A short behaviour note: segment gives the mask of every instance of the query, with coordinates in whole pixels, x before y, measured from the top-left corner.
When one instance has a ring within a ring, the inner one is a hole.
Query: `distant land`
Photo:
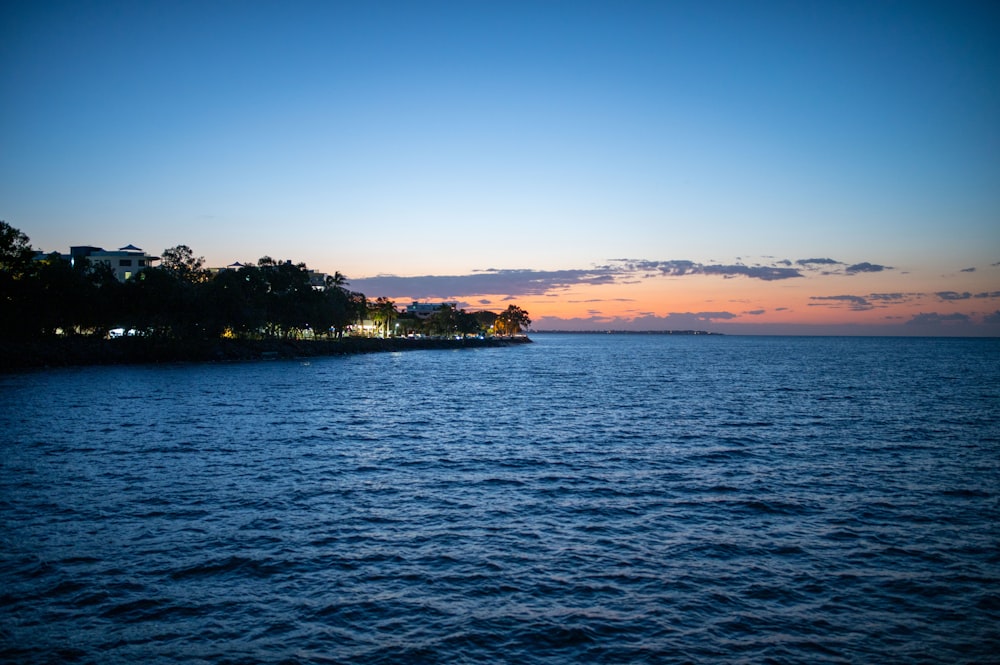
[[[724,333],[719,333],[700,330],[647,330],[643,331],[627,330],[611,330],[533,330],[530,332],[541,334],[605,334],[638,335],[705,335],[720,336]]]

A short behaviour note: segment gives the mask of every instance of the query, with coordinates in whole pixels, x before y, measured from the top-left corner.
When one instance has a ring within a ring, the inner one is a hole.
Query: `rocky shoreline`
[[[339,340],[234,340],[228,339],[197,341],[133,337],[113,339],[63,338],[34,342],[0,343],[0,371],[34,368],[74,366],[187,362],[213,362],[246,361],[301,358],[364,353],[435,349],[493,348],[532,343],[528,337],[498,337],[458,339],[448,338],[377,338],[349,337]]]

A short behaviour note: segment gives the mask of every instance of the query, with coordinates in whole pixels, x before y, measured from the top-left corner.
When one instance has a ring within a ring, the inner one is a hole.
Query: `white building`
[[[123,282],[130,279],[141,270],[147,267],[152,267],[154,262],[159,261],[160,257],[148,255],[142,249],[130,244],[115,251],[109,251],[102,248],[89,246],[77,246],[71,247],[70,262],[75,265],[76,261],[85,258],[95,266],[101,262],[112,269],[118,280]]]

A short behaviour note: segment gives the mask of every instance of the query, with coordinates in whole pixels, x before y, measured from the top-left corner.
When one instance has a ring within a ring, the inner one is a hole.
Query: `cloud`
[[[970,268],[965,268],[960,270],[960,272],[969,273],[975,272],[977,268],[973,267],[968,267]]]
[[[862,262],[846,267],[846,273],[852,275],[861,272],[880,272],[884,270],[891,270],[891,267],[866,262]]]
[[[926,295],[922,293],[890,292],[892,293],[875,293],[864,295],[813,296],[809,299],[819,302],[809,303],[809,306],[819,306],[836,307],[845,306],[854,311],[865,311],[877,308],[885,308],[895,305],[905,304],[918,301]]]
[[[700,320],[707,322],[717,320],[728,320],[737,318],[737,315],[732,313],[722,311],[724,312],[702,312],[693,314],[691,313],[679,314],[675,313],[671,313],[670,316],[693,316]]]
[[[842,265],[842,262],[827,258],[811,258],[809,259],[801,259],[796,261],[796,264],[806,267],[814,265]]]
[[[1000,309],[995,312],[984,316],[984,323],[991,324],[1000,324]]]
[[[577,285],[595,285],[615,283],[616,272],[606,267],[583,270],[564,270],[550,271],[509,269],[505,270],[489,269],[465,275],[439,276],[430,275],[410,277],[387,275],[350,280],[351,288],[367,294],[385,294],[394,297],[406,297],[418,300],[427,299],[447,299],[472,294],[504,294],[510,296],[532,296],[543,295],[556,290],[564,290]]]
[[[984,292],[975,294],[973,297],[978,298],[1000,298],[1000,291],[995,291],[993,292]]]
[[[753,310],[745,312],[744,313],[748,315],[758,316],[763,314],[767,311],[763,309],[756,309],[758,310]]]
[[[611,298],[607,299],[597,298],[590,298],[592,299],[576,300],[567,300],[568,303],[576,304],[593,303],[616,302],[635,302],[635,299],[629,298]]]
[[[660,261],[619,259],[614,262],[629,272],[644,272],[660,274],[668,276],[683,276],[689,274],[700,274],[701,264],[687,260],[678,260]]]
[[[657,273],[664,276],[675,277],[690,275],[708,275],[721,276],[725,278],[739,276],[769,281],[803,277],[800,271],[793,268],[773,266],[748,266],[741,264],[726,265],[704,264],[686,260],[655,261],[641,260],[620,260],[620,265],[628,271]]]
[[[800,266],[805,270],[812,272],[818,271],[823,275],[834,275],[839,274],[854,275],[858,273],[866,273],[881,272],[885,270],[894,270],[891,267],[873,263],[867,261],[848,265],[843,262],[830,258],[809,258],[796,260],[796,264]],[[841,269],[840,266],[847,266]]]
[[[906,322],[906,325],[931,325],[935,326],[952,323],[970,323],[970,316],[960,313],[945,314],[944,315],[934,312],[932,313],[921,313],[913,316],[910,320]]]
[[[719,322],[723,322],[738,318],[738,315],[728,312],[676,312],[661,316],[650,314],[639,315],[633,318],[612,318],[589,312],[589,317],[566,318],[554,317],[540,317],[533,321],[533,328],[537,330],[621,330],[625,331],[704,330]]]
[[[972,297],[971,293],[967,292],[960,293],[953,291],[941,291],[934,294],[943,301],[950,301],[965,300]]]
[[[728,266],[704,266],[704,274],[711,275],[721,275],[729,277],[741,275],[751,278],[760,279],[766,281],[771,281],[804,277],[798,270],[791,268],[784,268],[764,266],[756,266],[750,267],[739,265],[730,265]]]
[[[892,304],[902,304],[916,300],[925,296],[921,293],[874,293],[867,296],[869,300],[878,302],[885,305]]]
[[[822,301],[817,303],[809,303],[809,306],[832,306],[836,307],[845,304],[853,311],[866,311],[875,308],[865,297],[853,295],[838,295],[836,296],[812,296],[809,300]]]
[[[742,263],[729,264],[703,263],[687,260],[612,259],[607,264],[581,269],[548,270],[488,268],[463,275],[434,275],[412,276],[382,275],[351,280],[350,288],[372,296],[383,295],[400,299],[427,300],[451,300],[471,295],[488,295],[505,296],[504,300],[519,297],[550,296],[575,287],[634,283],[659,277],[679,278],[697,275],[730,279],[741,277],[769,282],[804,278],[803,270],[814,271],[816,266],[845,265],[831,258],[812,258],[796,261],[797,267],[792,267],[789,260],[781,260],[771,264],[746,265]],[[876,272],[890,268],[865,262],[848,267],[846,272]]]

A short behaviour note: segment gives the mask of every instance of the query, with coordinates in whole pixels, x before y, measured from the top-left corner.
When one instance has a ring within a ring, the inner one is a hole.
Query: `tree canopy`
[[[495,329],[502,334],[513,335],[520,333],[524,329],[531,325],[531,321],[526,311],[515,305],[509,305],[507,309],[499,314],[495,323]]]
[[[35,253],[30,244],[30,239],[22,232],[4,221],[0,221],[0,271],[11,276],[17,276],[24,273],[30,265]]]
[[[174,274],[174,276],[185,281],[196,283],[207,281],[209,274],[204,268],[204,257],[195,257],[192,249],[186,245],[178,245],[164,250],[161,257],[161,268]]]
[[[316,281],[305,264],[276,260],[268,256],[233,269],[210,271],[189,246],[183,244],[163,250],[160,266],[143,268],[126,282],[119,282],[110,266],[81,259],[73,263],[57,253],[40,258],[25,234],[4,222],[0,224],[0,339],[35,339],[59,334],[103,337],[119,327],[128,334],[179,339],[215,339],[221,337],[339,337],[369,318],[375,322],[381,335],[416,332],[435,335],[472,334],[484,332],[496,321],[497,330],[511,335],[530,323],[526,312],[513,306],[499,315],[488,312],[470,313],[447,305],[424,322],[415,318],[402,318],[393,301],[382,296],[370,301],[364,294],[349,290],[347,278],[339,272]]]

